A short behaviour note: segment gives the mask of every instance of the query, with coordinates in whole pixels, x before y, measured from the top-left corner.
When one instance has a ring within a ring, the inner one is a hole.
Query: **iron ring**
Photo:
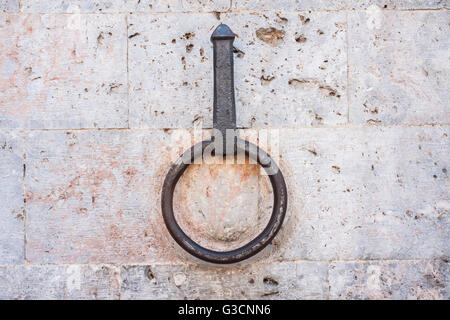
[[[284,178],[280,170],[277,165],[266,152],[250,142],[238,138],[235,153],[239,151],[245,151],[246,156],[254,160],[265,169],[268,174],[273,190],[273,195],[274,201],[272,214],[268,223],[262,232],[247,244],[239,248],[228,251],[216,251],[205,248],[201,246],[188,237],[178,224],[174,216],[173,203],[173,196],[176,185],[182,175],[195,158],[200,155],[203,155],[205,148],[213,142],[212,140],[207,140],[197,144],[186,151],[173,165],[170,169],[165,178],[162,190],[161,201],[162,214],[166,226],[169,232],[174,239],[181,247],[192,255],[205,261],[218,264],[227,264],[239,262],[252,256],[259,252],[271,242],[281,228],[286,213],[287,203],[287,190]]]

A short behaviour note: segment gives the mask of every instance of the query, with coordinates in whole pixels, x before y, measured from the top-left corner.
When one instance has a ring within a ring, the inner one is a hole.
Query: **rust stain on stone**
[[[259,227],[264,224],[264,219],[259,218],[259,214],[265,214],[258,211],[258,188],[259,166],[249,164],[204,164],[202,165],[191,165],[183,175],[175,190],[174,207],[176,218],[183,230],[197,242],[206,247],[218,250],[229,250],[248,240],[260,232]],[[271,217],[269,212],[266,217]]]

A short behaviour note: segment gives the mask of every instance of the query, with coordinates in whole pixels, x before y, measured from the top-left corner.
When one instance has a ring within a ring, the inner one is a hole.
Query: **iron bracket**
[[[192,147],[182,154],[169,170],[165,178],[162,189],[161,202],[162,215],[167,229],[176,242],[185,250],[194,256],[205,261],[220,264],[236,263],[252,256],[259,252],[271,242],[281,228],[287,210],[287,190],[284,178],[278,166],[264,150],[249,142],[238,138],[236,134],[236,116],[234,92],[233,57],[233,43],[235,36],[228,26],[221,24],[216,28],[211,37],[214,49],[214,92],[213,135],[211,140],[204,141]],[[262,232],[251,241],[240,248],[228,251],[214,251],[201,246],[187,236],[175,219],[173,208],[173,197],[176,184],[190,164],[203,155],[206,149],[212,145],[214,149],[215,156],[228,155],[234,155],[241,152],[264,168],[268,175],[273,189],[273,197],[274,201],[271,218]]]

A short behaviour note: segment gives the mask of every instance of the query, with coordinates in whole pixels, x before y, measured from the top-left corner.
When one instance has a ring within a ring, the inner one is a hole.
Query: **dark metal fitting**
[[[213,135],[211,140],[204,141],[192,147],[181,155],[179,159],[172,166],[166,176],[162,190],[161,204],[164,221],[170,234],[181,247],[192,255],[205,261],[220,264],[236,263],[252,256],[259,252],[271,242],[281,228],[286,213],[287,203],[287,190],[284,178],[280,169],[268,154],[257,146],[247,141],[238,138],[236,130],[236,114],[234,93],[233,54],[233,42],[236,36],[227,25],[221,24],[216,28],[211,37],[214,48],[214,88]],[[237,249],[229,251],[214,251],[201,246],[188,237],[180,227],[175,218],[173,208],[173,195],[177,182],[188,167],[196,159],[203,156],[207,147],[216,156],[244,154],[251,159],[255,161],[264,168],[270,180],[273,190],[274,203],[271,218],[262,232],[247,244]]]

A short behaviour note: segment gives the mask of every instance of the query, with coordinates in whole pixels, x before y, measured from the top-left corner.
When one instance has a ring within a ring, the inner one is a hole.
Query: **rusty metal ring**
[[[279,231],[283,222],[286,213],[287,203],[287,190],[283,175],[277,165],[266,152],[250,142],[244,140],[238,139],[236,145],[236,152],[240,151],[244,151],[247,156],[255,161],[265,169],[268,174],[273,190],[274,201],[272,214],[268,223],[262,232],[247,244],[239,248],[229,251],[214,251],[201,246],[188,237],[178,224],[175,218],[173,208],[173,196],[176,185],[181,176],[196,157],[203,155],[205,148],[213,142],[212,140],[203,141],[187,150],[173,165],[167,174],[163,185],[162,192],[161,203],[163,218],[169,232],[176,242],[185,250],[194,256],[205,261],[220,264],[227,264],[239,262],[256,254],[269,244]]]

